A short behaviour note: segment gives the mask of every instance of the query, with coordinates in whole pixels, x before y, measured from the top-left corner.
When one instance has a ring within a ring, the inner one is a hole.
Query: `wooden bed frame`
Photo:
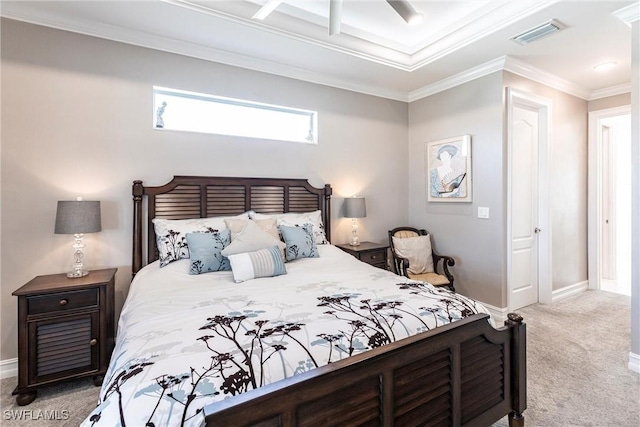
[[[519,315],[510,313],[504,327],[496,329],[490,325],[486,314],[476,314],[455,322],[259,388],[209,405],[204,408],[207,427],[250,426],[419,426],[487,426],[509,415],[509,426],[524,427],[523,412],[526,408],[526,326]],[[142,181],[133,181],[134,214],[132,274],[136,274],[144,265],[158,259],[152,218],[181,219],[233,215],[252,210],[261,213],[307,212],[321,209],[327,237],[330,241],[330,205],[331,187],[314,188],[304,179],[288,179],[176,176],[169,183],[156,187],[143,186]],[[146,251],[143,245],[145,233],[147,238]]]

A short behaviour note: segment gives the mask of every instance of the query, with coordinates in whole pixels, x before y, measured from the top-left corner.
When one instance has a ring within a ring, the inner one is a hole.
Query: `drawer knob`
[[[95,346],[97,343],[97,339],[93,339],[90,341],[90,345],[92,346]]]
[[[378,257],[376,255],[371,255],[373,256],[370,258],[375,259]]]
[[[63,299],[59,301],[59,305],[62,306],[63,306],[67,305],[68,301],[68,299]]]

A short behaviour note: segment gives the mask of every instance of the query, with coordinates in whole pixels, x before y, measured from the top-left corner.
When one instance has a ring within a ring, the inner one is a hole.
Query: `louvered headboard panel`
[[[152,187],[145,186],[138,180],[133,183],[134,216],[132,273],[134,274],[146,264],[158,259],[155,234],[152,221],[154,218],[175,219],[186,219],[236,215],[251,210],[260,213],[270,214],[292,212],[307,212],[321,210],[327,236],[330,240],[330,198],[332,191],[328,184],[321,188],[312,187],[305,179],[250,178],[236,177],[175,176],[170,182],[162,186]],[[147,237],[146,252],[143,248],[144,235]],[[142,218],[146,215],[146,221]]]

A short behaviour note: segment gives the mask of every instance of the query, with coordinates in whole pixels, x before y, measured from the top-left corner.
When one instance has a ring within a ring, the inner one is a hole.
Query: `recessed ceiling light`
[[[618,64],[614,61],[609,61],[611,62],[607,62],[599,64],[593,67],[595,71],[606,71],[611,69],[615,67]]]

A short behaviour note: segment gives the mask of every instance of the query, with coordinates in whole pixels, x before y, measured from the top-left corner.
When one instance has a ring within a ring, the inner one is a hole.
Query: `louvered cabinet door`
[[[29,361],[29,384],[36,384],[46,382],[55,379],[68,377],[83,373],[97,372],[99,367],[99,348],[98,344],[100,340],[99,319],[99,312],[97,311],[50,319],[33,321],[28,323],[29,333]]]

